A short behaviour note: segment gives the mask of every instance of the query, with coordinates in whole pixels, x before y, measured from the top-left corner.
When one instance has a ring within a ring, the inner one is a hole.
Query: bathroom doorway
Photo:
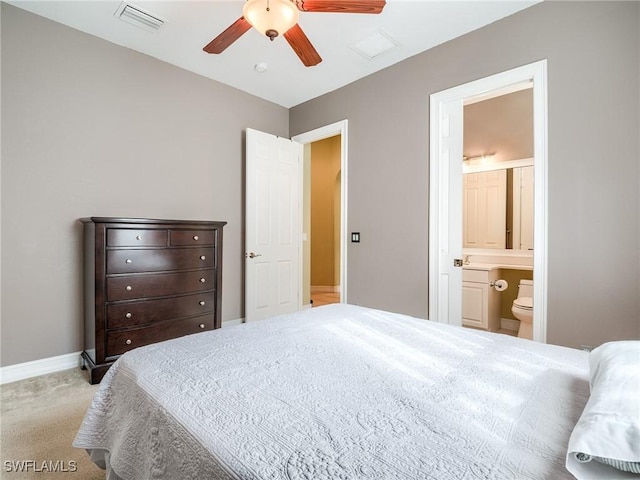
[[[463,271],[462,222],[463,181],[462,170],[463,144],[463,105],[472,99],[476,102],[504,95],[520,89],[523,84],[530,83],[533,93],[533,156],[535,165],[534,178],[534,206],[535,210],[533,238],[534,245],[533,266],[533,340],[546,343],[547,265],[546,250],[547,242],[547,88],[546,59],[439,92],[430,95],[430,154],[429,283],[429,320],[456,325],[462,325],[462,283]]]
[[[462,326],[532,339],[532,311],[523,305],[531,303],[532,294],[528,281],[533,281],[534,214],[534,196],[533,85],[531,81],[515,85],[507,92],[498,90],[495,97],[485,94],[463,100],[463,151],[462,250],[464,262],[462,284]]]

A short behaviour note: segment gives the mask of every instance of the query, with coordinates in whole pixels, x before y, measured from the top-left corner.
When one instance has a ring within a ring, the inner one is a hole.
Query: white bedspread
[[[587,352],[536,343],[503,335],[486,333],[349,305],[331,305],[277,318],[205,332],[133,350],[121,357],[105,376],[73,444],[93,451],[94,458],[107,452],[112,470],[122,479],[285,479],[289,480],[378,479],[572,479],[564,466],[568,440],[589,395]]]

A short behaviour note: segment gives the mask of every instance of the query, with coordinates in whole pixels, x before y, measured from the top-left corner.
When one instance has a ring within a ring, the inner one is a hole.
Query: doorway
[[[474,96],[463,101],[463,178],[462,233],[463,237],[462,326],[531,339],[531,310],[522,305],[530,305],[533,274],[534,173],[533,142],[533,94],[531,81],[514,86],[507,94],[498,90],[499,95],[490,98],[484,93],[478,102]]]
[[[534,63],[430,95],[430,156],[429,319],[436,321],[458,325],[462,325],[462,268],[464,260],[462,246],[462,202],[463,108],[464,102],[471,99],[493,98],[520,88],[523,83],[531,83],[533,94],[533,156],[535,164],[534,191],[535,216],[534,220],[533,340],[546,342],[547,264],[546,252],[547,240],[547,113],[546,59]]]
[[[311,178],[305,178],[305,186],[309,185],[310,195],[304,197],[305,205],[305,216],[309,214],[308,230],[309,256],[308,269],[309,267],[310,305],[314,307],[340,302],[340,248],[341,180],[341,136],[337,135],[310,143],[310,168],[305,168],[305,174]]]
[[[347,303],[347,244],[346,240],[347,210],[347,119],[294,137],[292,140],[303,145],[303,166],[300,179],[303,195],[301,206],[302,225],[301,272],[301,309],[328,303]],[[312,208],[314,191],[319,194],[315,202],[318,209]],[[314,241],[314,229],[319,234]],[[317,182],[315,190],[312,182]]]

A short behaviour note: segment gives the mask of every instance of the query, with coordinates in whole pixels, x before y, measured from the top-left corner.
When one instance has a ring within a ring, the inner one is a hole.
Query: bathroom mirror
[[[521,160],[471,166],[467,165],[463,167],[464,178],[463,221],[463,248],[533,250],[533,229],[534,219],[533,215],[534,197],[533,178],[534,172],[533,159]]]

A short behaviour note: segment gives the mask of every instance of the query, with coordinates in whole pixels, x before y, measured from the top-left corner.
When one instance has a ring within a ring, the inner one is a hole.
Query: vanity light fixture
[[[486,153],[481,155],[471,156],[463,156],[463,162],[469,165],[483,165],[495,162],[493,161],[496,154],[495,151],[491,153]]]

